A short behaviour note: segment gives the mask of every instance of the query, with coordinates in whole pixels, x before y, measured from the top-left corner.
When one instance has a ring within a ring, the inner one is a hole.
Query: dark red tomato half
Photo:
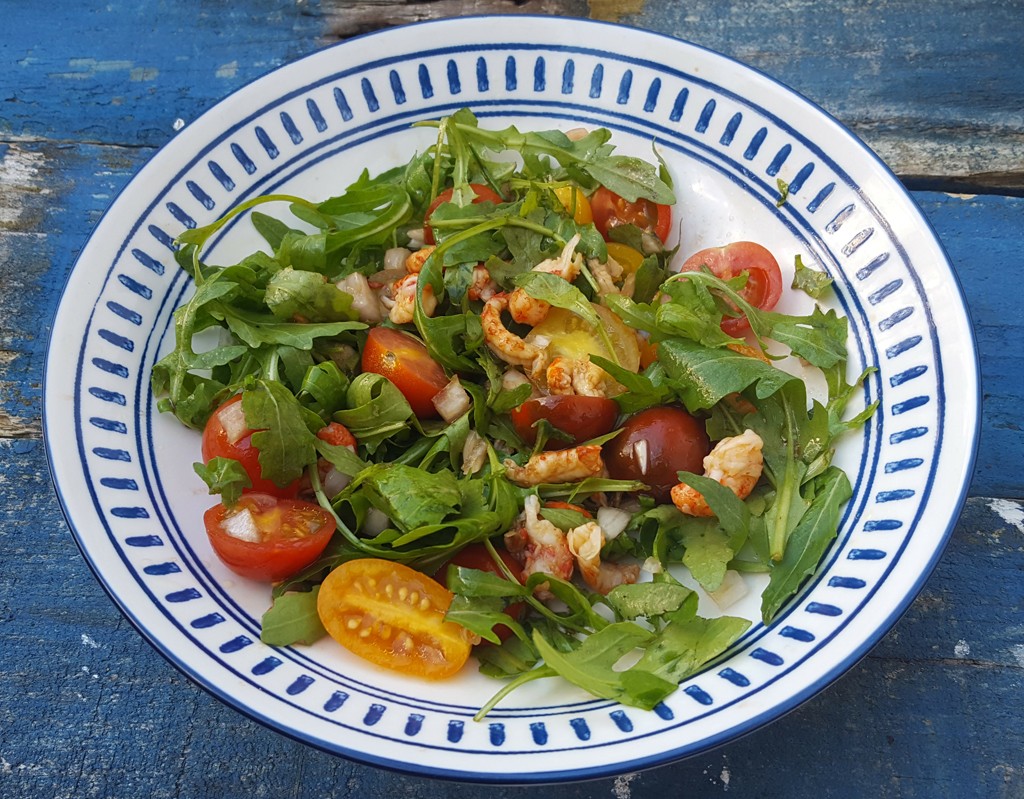
[[[483,543],[467,545],[439,569],[433,578],[443,585],[447,585],[447,572],[450,565],[485,571],[500,576],[505,576],[494,561]],[[512,575],[519,575],[523,569],[515,560],[512,555],[502,548],[495,548],[498,554]],[[517,602],[506,607],[504,612],[516,621],[520,620],[525,610],[525,603]],[[505,641],[514,634],[510,628],[499,625],[493,629],[501,641]]]
[[[776,259],[765,247],[753,242],[742,241],[700,251],[686,260],[680,271],[696,271],[705,266],[715,275],[724,280],[732,279],[746,272],[748,276],[747,283],[740,293],[743,298],[752,305],[763,310],[773,310],[782,295],[783,283],[780,268]],[[723,318],[721,326],[724,332],[733,336],[739,336],[751,329],[745,316]]]
[[[205,512],[204,522],[212,547],[224,564],[241,576],[254,580],[277,582],[293,575],[313,562],[322,553],[334,532],[336,525],[333,517],[318,505],[297,500],[281,499],[265,494],[245,494],[232,509],[220,503]]]
[[[432,215],[436,208],[442,204],[451,201],[454,190],[449,188],[439,194],[428,208],[424,220],[424,240],[426,244],[435,244],[436,240],[429,222]],[[473,204],[488,202],[499,204],[503,202],[503,198],[486,185],[475,183],[469,184],[476,196],[473,200]]]
[[[545,419],[554,427],[572,436],[571,441],[552,436],[546,443],[545,449],[552,450],[578,446],[584,442],[610,432],[613,428],[618,415],[618,404],[609,398],[569,395],[555,395],[528,400],[510,413],[512,423],[518,435],[528,444],[535,444],[537,437],[536,422]]]
[[[631,224],[658,237],[662,242],[666,241],[671,230],[672,214],[670,206],[655,203],[649,200],[640,198],[632,202],[626,200],[619,195],[602,186],[598,188],[590,200],[594,224],[606,239],[609,229],[618,225]]]
[[[677,472],[681,470],[701,474],[703,470],[703,460],[710,450],[710,442],[703,423],[681,408],[668,406],[645,409],[626,420],[620,434],[604,445],[603,456],[610,476],[615,479],[642,481],[650,487],[650,494],[660,502],[669,502],[671,488],[678,484]]]
[[[369,332],[363,351],[361,361],[362,371],[375,373],[384,376],[396,386],[409,403],[416,416],[421,419],[435,418],[438,414],[431,400],[450,382],[442,367],[431,358],[424,344],[414,337],[396,329],[383,327],[374,327]]]
[[[259,450],[251,443],[252,436],[255,431],[248,427],[241,407],[241,395],[237,395],[227,401],[211,415],[204,429],[202,440],[202,456],[205,464],[215,457],[229,458],[240,462],[251,480],[251,486],[246,492],[261,493],[283,498],[294,498],[298,493],[301,481],[297,480],[284,488],[263,477],[259,459]]]

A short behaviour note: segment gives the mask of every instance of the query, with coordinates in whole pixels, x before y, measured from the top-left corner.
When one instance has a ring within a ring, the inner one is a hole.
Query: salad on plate
[[[430,680],[451,677],[473,657],[483,673],[505,681],[477,717],[527,681],[558,676],[601,698],[650,709],[747,631],[751,620],[728,614],[751,573],[765,574],[760,613],[766,625],[813,572],[836,534],[851,482],[832,461],[837,438],[863,424],[875,407],[845,414],[867,373],[847,382],[847,319],[818,305],[800,317],[773,310],[785,291],[823,298],[831,280],[797,258],[789,287],[773,254],[755,241],[722,241],[692,254],[671,246],[686,218],[655,146],[649,160],[616,153],[606,129],[532,132],[487,129],[466,109],[434,123],[437,143],[376,177],[365,172],[339,195],[323,201],[271,194],[240,204],[217,222],[179,234],[178,261],[195,281],[195,293],[174,315],[174,349],[155,365],[151,380],[162,409],[202,433],[202,460],[194,468],[220,500],[203,515],[210,546],[229,569],[269,586],[261,638],[273,646],[309,644],[326,635],[373,664]],[[205,264],[203,248],[245,211],[267,246],[228,266]],[[253,209],[287,202],[291,222]],[[697,614],[701,595],[722,613]]]

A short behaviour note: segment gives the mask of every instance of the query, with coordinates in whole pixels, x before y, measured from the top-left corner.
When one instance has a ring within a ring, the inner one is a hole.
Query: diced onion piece
[[[471,405],[471,400],[469,395],[461,385],[458,376],[453,376],[446,387],[433,397],[431,401],[445,422],[450,423],[456,420],[469,410]]]
[[[243,411],[241,402],[233,402],[222,407],[217,414],[219,420],[231,445],[235,444],[249,431]]]
[[[350,477],[331,466],[326,472],[323,477],[322,482],[325,493],[329,497],[334,497],[342,491],[351,481]]]
[[[411,255],[411,251],[403,247],[394,247],[385,251],[383,262],[384,271],[400,269],[405,270],[406,259]]]
[[[390,519],[382,511],[372,506],[367,512],[366,517],[360,531],[364,536],[373,537],[389,527],[390,523]]]
[[[502,376],[502,388],[507,391],[511,391],[523,384],[529,383],[528,379],[523,373],[516,369],[512,368],[505,371]]]
[[[614,539],[624,531],[628,525],[632,515],[628,512],[616,507],[606,506],[598,509],[597,514],[597,523],[601,528],[605,535],[606,540],[610,541]]]
[[[368,278],[368,282],[373,285],[390,286],[408,274],[404,266],[398,268],[386,269],[375,273]]]
[[[653,556],[647,558],[641,566],[642,570],[652,574],[657,574],[664,571],[663,567],[659,559]]]
[[[747,595],[749,588],[739,572],[732,570],[727,570],[719,588],[708,594],[720,609],[725,610]]]
[[[425,233],[423,228],[415,228],[407,231],[410,246],[414,249],[419,249],[423,247],[425,242]]]
[[[352,296],[352,306],[361,321],[369,323],[379,323],[383,318],[380,303],[376,294],[370,287],[367,278],[360,273],[354,272],[335,283],[338,288]]]
[[[462,474],[470,475],[474,474],[482,469],[487,459],[487,441],[474,430],[470,430],[465,441],[462,453]]]
[[[226,514],[221,523],[223,530],[234,538],[252,543],[258,543],[262,540],[262,536],[249,509],[243,508],[237,512]]]

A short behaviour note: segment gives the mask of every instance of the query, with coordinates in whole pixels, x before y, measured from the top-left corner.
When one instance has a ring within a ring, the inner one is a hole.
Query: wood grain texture
[[[551,796],[550,789],[481,787],[408,777],[360,766],[294,742],[251,721],[202,692],[155,653],[119,614],[78,556],[48,490],[42,448],[37,441],[0,442],[4,474],[21,476],[24,486],[2,512],[5,552],[20,565],[0,582],[0,682],[5,688],[0,708],[0,796],[80,799],[310,797],[502,798]],[[639,774],[559,787],[558,794],[571,799],[606,796],[650,799],[681,796],[700,799],[724,794],[779,799],[805,796],[946,799],[970,796],[1019,798],[1024,790],[1024,730],[1016,722],[1024,679],[1024,607],[1020,593],[1007,590],[1024,565],[1024,503],[971,499],[946,553],[918,601],[869,656],[834,685],[786,717],[742,739],[701,756]]]

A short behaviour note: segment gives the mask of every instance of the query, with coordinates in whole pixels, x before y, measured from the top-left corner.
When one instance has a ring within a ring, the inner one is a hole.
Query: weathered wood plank
[[[485,788],[406,777],[358,765],[305,747],[252,722],[202,692],[155,653],[119,614],[80,559],[48,489],[41,443],[25,440],[0,442],[8,498],[0,512],[0,538],[9,563],[0,584],[0,796],[117,799],[217,796],[221,799],[340,796],[493,799],[551,795],[551,789]],[[1019,697],[1024,679],[1024,606],[1009,577],[1024,570],[1024,507],[1021,503],[971,500],[945,556],[919,599],[875,651],[828,690],[770,726],[713,752],[645,773],[558,788],[559,794],[574,799],[599,796],[651,799],[679,795],[681,785],[693,799],[720,796],[724,790],[767,798],[805,796],[959,799],[966,795],[1019,797],[1024,789],[1024,730],[1019,723]]]
[[[830,111],[868,142],[896,172],[928,188],[943,188],[954,177],[958,186],[1020,191],[1024,186],[1024,20],[1019,5],[943,0],[923,14],[915,0],[892,0],[872,4],[753,0],[724,5],[708,0],[684,3],[646,3],[640,12],[623,16],[625,22],[696,42],[772,74]],[[5,22],[20,35],[5,44],[0,109],[0,140],[40,138],[159,146],[172,137],[175,120],[189,121],[233,89],[283,63],[342,37],[403,22],[489,10],[571,15],[611,12],[590,0],[441,0],[418,2],[307,0],[286,6],[263,0],[241,7],[205,4],[195,0],[167,5],[160,10],[160,36],[139,37],[152,22],[148,5],[115,0],[99,8],[55,0],[49,16],[36,13],[32,4],[7,4]],[[39,45],[53,40],[51,19],[61,19],[64,28],[76,31],[75,40],[58,47]]]

